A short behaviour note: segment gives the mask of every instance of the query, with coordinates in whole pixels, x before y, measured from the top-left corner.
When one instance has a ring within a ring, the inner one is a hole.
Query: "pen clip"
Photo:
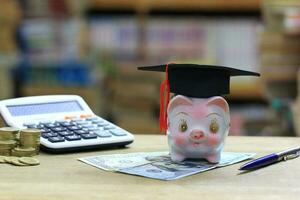
[[[299,151],[295,152],[295,153],[283,156],[282,159],[284,161],[290,160],[296,158],[300,156],[300,151]]]

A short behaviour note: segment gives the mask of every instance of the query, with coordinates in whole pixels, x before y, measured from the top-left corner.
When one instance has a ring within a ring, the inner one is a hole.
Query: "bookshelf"
[[[295,94],[295,78],[299,63],[298,55],[299,47],[299,37],[295,36],[291,37],[282,32],[267,28],[258,35],[258,31],[262,24],[261,14],[267,19],[273,19],[260,11],[267,1],[259,0],[148,0],[49,0],[45,1],[27,0],[20,3],[30,2],[25,10],[24,24],[28,23],[29,30],[27,39],[33,42],[33,46],[25,46],[28,52],[37,52],[42,54],[31,55],[27,54],[35,65],[32,69],[23,68],[27,73],[25,77],[21,72],[21,81],[16,84],[19,88],[20,95],[32,95],[52,93],[76,93],[83,96],[97,113],[134,133],[158,133],[159,87],[164,75],[156,73],[141,73],[136,70],[136,66],[149,65],[168,62],[188,62],[223,65],[254,71],[261,72],[262,78],[234,78],[231,85],[231,95],[227,97],[230,102],[239,102],[248,103],[259,102],[265,108],[270,94],[280,93],[287,97]],[[60,60],[70,55],[74,58],[72,62],[65,62],[61,65]],[[32,32],[29,27],[40,21],[36,28],[42,32]],[[78,63],[84,64],[79,69],[78,73],[73,73]],[[70,35],[62,33],[64,29],[75,34]],[[45,2],[54,3],[48,9]],[[292,86],[289,90],[285,90],[285,85]],[[57,44],[51,41],[53,34]],[[261,116],[257,121],[262,121],[265,116]],[[280,28],[278,22],[272,25]],[[262,113],[262,109],[257,109],[257,113]],[[88,76],[82,78],[83,73]],[[281,88],[278,93],[278,85]],[[262,63],[257,62],[260,58]],[[285,62],[287,66],[282,67]],[[260,41],[255,40],[260,37]]]

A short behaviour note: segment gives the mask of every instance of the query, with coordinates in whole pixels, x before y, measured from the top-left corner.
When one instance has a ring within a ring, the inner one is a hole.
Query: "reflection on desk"
[[[1,200],[14,199],[30,200],[51,199],[73,199],[89,200],[94,199],[194,199],[198,198],[207,199],[298,199],[300,195],[300,172],[299,168],[300,164],[300,159],[296,159],[274,165],[247,173],[242,173],[238,170],[241,164],[234,165],[198,174],[178,180],[170,182],[165,182],[117,173],[106,172],[79,162],[77,158],[81,157],[104,154],[126,153],[146,151],[163,151],[167,150],[167,139],[165,135],[136,135],[136,142],[128,148],[124,149],[107,150],[60,155],[42,154],[36,157],[41,161],[41,165],[32,167],[18,167],[4,164],[0,165],[0,181]],[[258,157],[270,153],[280,151],[300,144],[300,138],[274,137],[228,137],[225,146],[225,151],[242,152],[256,152]]]

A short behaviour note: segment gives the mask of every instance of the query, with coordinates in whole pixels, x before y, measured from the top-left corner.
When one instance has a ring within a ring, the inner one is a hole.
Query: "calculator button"
[[[112,135],[110,132],[106,131],[95,131],[96,134],[100,137],[111,137]]]
[[[104,129],[110,127],[112,125],[109,124],[105,124],[99,127],[103,127]]]
[[[85,119],[88,121],[90,121],[100,119],[97,117],[89,117]]]
[[[98,127],[104,127],[106,125],[104,124],[97,124]]]
[[[68,129],[73,131],[82,129],[82,127],[80,126],[71,126],[66,128],[68,128]]]
[[[47,133],[42,133],[42,137],[44,138],[55,137],[59,135],[57,133],[49,132]]]
[[[83,129],[79,129],[87,132],[89,130],[86,128],[81,128]]]
[[[40,129],[44,128],[44,125],[40,124],[36,126],[39,130]]]
[[[69,141],[80,140],[81,140],[81,137],[78,135],[67,135],[69,136],[65,136],[65,139]]]
[[[103,122],[103,121],[99,119],[95,120],[90,121],[94,124],[99,124],[97,123],[102,124]]]
[[[97,130],[102,131],[104,131],[104,128],[102,127],[97,127]]]
[[[53,127],[55,128],[51,128],[51,130],[57,132],[65,131],[68,129],[64,127]]]
[[[90,121],[93,123],[96,124],[108,124],[109,122],[104,120],[99,119],[97,120]]]
[[[59,132],[57,133],[61,136],[66,136],[75,134],[71,131],[61,131],[63,132]]]
[[[124,136],[128,134],[124,131],[120,129],[116,129],[114,130],[110,130],[110,134],[111,133],[116,136]]]
[[[108,123],[104,122],[98,122],[94,124],[97,124],[95,125],[102,127],[108,125]]]
[[[90,124],[85,124],[87,125],[82,125],[82,128],[91,128],[96,127],[94,125]]]
[[[84,139],[92,139],[97,138],[97,135],[94,133],[87,133],[89,134],[84,134],[80,136]]]
[[[60,125],[66,127],[70,126],[74,126],[74,123],[69,122],[67,121],[63,121],[65,122],[61,122]]]
[[[53,128],[58,126],[58,124],[50,123],[48,124],[44,124],[45,127],[49,128]]]
[[[87,129],[89,130],[87,131],[94,131],[98,130],[98,127],[92,127]]]
[[[39,124],[44,124],[42,125],[53,123],[49,120],[44,120],[39,122],[41,123]]]
[[[53,143],[62,142],[66,141],[65,140],[64,138],[60,136],[55,136],[57,137],[49,137],[48,140]]]
[[[76,130],[73,132],[80,135],[84,134],[88,134],[88,132],[83,130]]]
[[[111,125],[103,127],[105,131],[106,130],[111,130],[117,128],[114,126]]]
[[[41,133],[48,133],[52,131],[49,129],[44,128],[40,129],[41,131]]]

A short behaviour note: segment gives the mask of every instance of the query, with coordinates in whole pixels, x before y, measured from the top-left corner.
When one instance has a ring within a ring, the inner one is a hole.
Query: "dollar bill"
[[[120,154],[108,155],[104,155],[81,158],[79,160],[86,163],[96,167],[102,169],[110,171],[115,171],[128,174],[141,176],[155,179],[164,180],[173,180],[188,176],[216,168],[221,167],[227,166],[250,158],[254,156],[254,153],[247,153],[225,152],[221,153],[221,161],[217,164],[213,164],[209,163],[205,160],[186,160],[180,163],[174,163],[169,156],[168,152],[140,152],[142,153]]]
[[[168,154],[167,150],[166,152],[141,152],[137,153],[121,154],[106,155],[94,156],[86,157],[77,159],[83,162],[98,168],[108,171],[117,171],[125,168],[129,168],[133,167],[147,164],[153,162],[149,160],[148,161],[147,157],[157,157],[161,156],[168,155]]]

